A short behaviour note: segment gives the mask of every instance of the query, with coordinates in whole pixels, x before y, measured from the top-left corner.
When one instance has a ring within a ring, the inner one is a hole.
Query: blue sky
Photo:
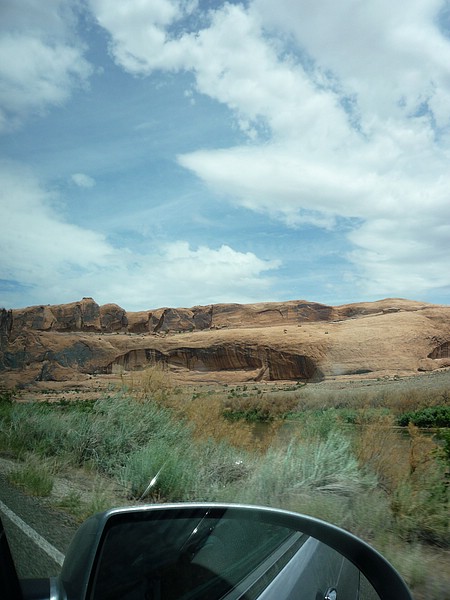
[[[79,1],[3,0],[0,6],[0,202],[2,217],[0,240],[0,306],[12,307],[69,302],[91,295],[99,304],[114,302],[129,310],[226,302],[249,302],[303,299],[334,304],[399,297],[449,304],[450,300],[450,46],[448,2],[433,0],[411,0],[407,9],[385,0],[362,4],[349,0],[255,0],[228,2],[185,0],[91,0]]]

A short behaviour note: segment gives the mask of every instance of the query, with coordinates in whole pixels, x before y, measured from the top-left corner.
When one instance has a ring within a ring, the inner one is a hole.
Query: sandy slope
[[[303,301],[246,305],[215,305],[185,309],[160,309],[129,314],[115,305],[98,306],[91,298],[82,301],[65,305],[38,307],[2,312],[1,324],[0,373],[5,385],[51,384],[57,382],[73,381],[98,382],[157,363],[162,363],[184,382],[229,382],[289,380],[315,381],[345,376],[375,378],[397,375],[404,376],[450,367],[450,307],[396,299],[334,307]]]

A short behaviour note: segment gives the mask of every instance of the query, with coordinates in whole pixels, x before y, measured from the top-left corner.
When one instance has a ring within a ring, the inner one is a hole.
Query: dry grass
[[[223,402],[221,397],[211,395],[211,396],[186,399],[179,396],[171,399],[170,402],[165,402],[165,406],[169,406],[182,418],[187,419],[193,428],[194,437],[199,440],[213,440],[226,442],[237,448],[251,451],[264,449],[267,445],[267,440],[257,440],[253,433],[253,427],[245,421],[231,422],[223,416]]]
[[[169,371],[156,367],[134,375],[123,382],[128,392],[126,399],[100,400],[93,414],[99,416],[94,425],[88,423],[89,413],[66,413],[65,426],[72,418],[77,443],[70,451],[71,458],[89,459],[110,474],[117,474],[135,487],[133,494],[137,498],[157,473],[162,472],[150,499],[164,500],[174,494],[179,499],[189,499],[269,502],[324,519],[345,527],[371,542],[394,563],[412,587],[416,598],[441,599],[450,582],[442,570],[449,538],[448,489],[445,485],[445,460],[436,453],[437,446],[431,435],[425,435],[412,425],[403,438],[393,426],[397,414],[449,402],[445,387],[414,386],[414,381],[401,381],[388,384],[338,387],[318,385],[239,388],[181,388],[175,386]],[[24,407],[15,417],[9,404],[3,420],[8,443],[26,450],[31,432],[35,435],[38,450],[44,457],[59,444],[65,448],[72,438],[63,430],[53,411],[31,412]],[[223,415],[227,412],[251,412],[256,410],[266,415],[263,436],[255,437],[255,425],[243,420],[232,421]],[[299,420],[287,423],[279,418],[287,412],[296,412]],[[65,499],[65,504],[77,506],[80,500],[73,494]],[[112,449],[122,459],[122,466],[116,469]],[[141,425],[153,411],[155,415],[143,432]],[[146,431],[153,431],[159,437],[147,441]],[[164,414],[168,407],[172,417],[166,421]],[[378,482],[375,488],[372,483],[374,474]],[[86,440],[80,440],[85,428]]]
[[[446,480],[446,466],[443,460],[439,460],[438,446],[432,436],[423,434],[411,423],[402,438],[398,431],[394,430],[387,419],[367,426],[359,430],[355,440],[356,454],[361,465],[376,473],[380,486],[386,492],[394,525],[394,529],[399,537],[409,541],[425,540],[439,546],[448,547],[450,536],[450,523],[448,510],[449,500],[449,490]]]
[[[150,399],[157,401],[162,401],[166,400],[174,393],[175,386],[173,379],[169,370],[163,365],[158,364],[141,371],[133,372],[130,378],[126,380],[122,377],[122,387],[128,389],[137,400],[143,401]]]
[[[393,427],[392,419],[388,417],[382,417],[378,421],[365,426],[357,430],[355,441],[355,450],[360,464],[377,474],[379,481],[387,491],[392,491],[402,482],[412,476],[415,472],[419,472],[434,468],[436,461],[435,457],[438,446],[432,436],[422,434],[418,428],[410,424],[407,431],[402,434]]]
[[[51,494],[54,483],[54,466],[48,461],[39,461],[30,454],[25,462],[9,473],[8,477],[10,481],[27,492],[29,494],[33,496],[47,497]]]
[[[387,408],[395,415],[420,409],[431,406],[448,405],[450,401],[450,372],[446,372],[388,381],[367,382],[357,381],[344,383],[330,382],[325,382],[317,384],[310,384],[291,393],[282,391],[281,394],[288,394],[297,400],[299,410],[322,410],[328,408],[372,409]]]
[[[226,442],[236,448],[253,451],[263,449],[269,445],[267,441],[255,439],[252,426],[245,422],[234,423],[224,417],[224,405],[226,401],[223,395],[212,393],[210,389],[202,393],[195,393],[189,388],[182,389],[177,386],[169,370],[157,365],[133,375],[127,386],[134,398],[141,402],[148,400],[154,401],[171,410],[182,420],[186,420],[190,424],[195,439],[204,441],[213,440]],[[274,423],[273,430],[277,429],[279,425]]]
[[[404,451],[405,444],[401,439],[399,433],[393,429],[392,417],[382,417],[376,422],[361,427],[356,429],[355,442],[355,451],[360,464],[364,466],[376,474],[383,489],[389,491],[395,488],[396,484],[400,481],[408,474],[409,468],[408,458]]]

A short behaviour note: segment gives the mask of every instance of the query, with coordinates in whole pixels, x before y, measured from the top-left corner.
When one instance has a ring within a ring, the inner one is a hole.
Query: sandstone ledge
[[[411,375],[421,371],[430,371],[450,366],[450,307],[395,299],[333,307],[303,300],[275,303],[207,305],[188,308],[165,308],[131,313],[114,304],[100,306],[90,297],[66,305],[40,306],[0,311],[0,376],[7,385],[28,384],[39,381],[65,381],[126,371],[138,370],[155,363],[162,363],[187,380],[247,381],[272,380],[314,381],[339,375],[384,376],[388,374]]]

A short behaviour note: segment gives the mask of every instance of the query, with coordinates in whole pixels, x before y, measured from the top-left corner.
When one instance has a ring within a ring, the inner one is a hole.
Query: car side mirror
[[[371,546],[348,532],[314,518],[276,509],[232,504],[173,504],[114,509],[91,517],[78,530],[69,548],[58,582],[60,598],[83,600],[129,600],[149,598],[197,600],[252,598],[279,600],[304,597],[334,600],[364,597],[401,600],[413,600],[409,590],[397,571]]]

